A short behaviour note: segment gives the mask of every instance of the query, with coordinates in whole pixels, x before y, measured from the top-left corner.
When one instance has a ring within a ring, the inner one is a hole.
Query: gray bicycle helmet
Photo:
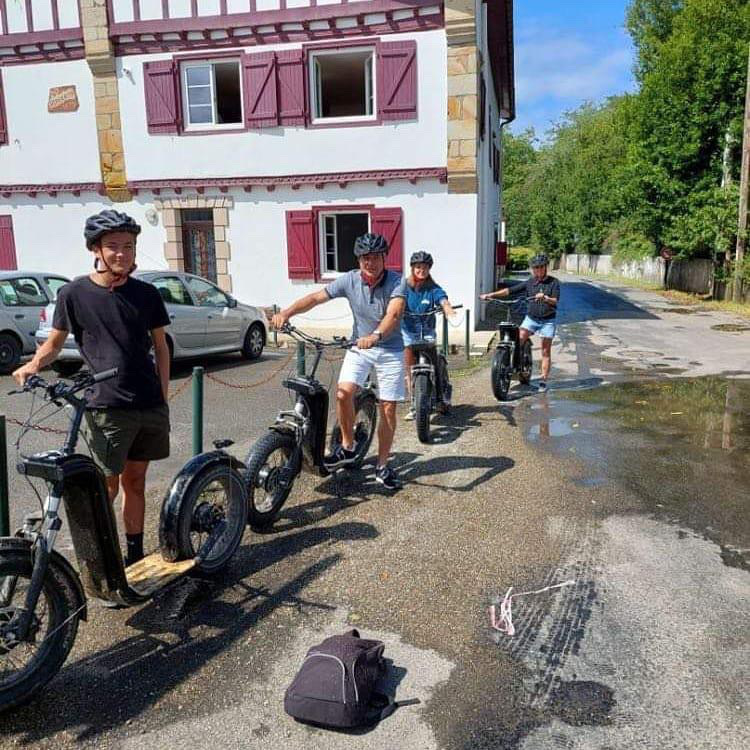
[[[415,251],[411,256],[410,261],[410,265],[412,266],[418,263],[425,263],[431,268],[433,264],[433,259],[430,253],[423,251]]]
[[[381,234],[367,233],[356,238],[354,246],[354,253],[357,258],[368,254],[379,253],[383,254],[387,253],[389,248],[386,240]]]
[[[136,236],[141,232],[141,228],[131,217],[124,213],[113,210],[105,210],[97,214],[89,217],[86,221],[84,232],[85,241],[88,249],[91,250],[92,246],[105,234],[115,232],[128,232]]]
[[[549,259],[547,255],[543,253],[541,253],[532,257],[530,264],[531,268],[549,266]]]

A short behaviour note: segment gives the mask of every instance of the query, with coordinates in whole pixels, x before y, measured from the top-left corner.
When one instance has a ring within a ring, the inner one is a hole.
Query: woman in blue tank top
[[[407,288],[406,307],[401,326],[405,348],[404,357],[406,368],[406,382],[411,402],[411,369],[416,360],[412,347],[415,341],[425,338],[436,338],[436,315],[417,317],[408,315],[407,313],[423,313],[440,307],[448,317],[453,317],[455,313],[451,306],[446,293],[432,278],[431,273],[434,258],[428,253],[421,250],[412,254],[410,261],[411,272],[407,279]],[[411,406],[405,420],[414,420],[415,414]],[[438,403],[438,411],[442,411],[443,405]]]

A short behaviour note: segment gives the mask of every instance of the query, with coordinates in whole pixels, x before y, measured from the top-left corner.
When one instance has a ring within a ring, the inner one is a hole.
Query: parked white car
[[[188,273],[172,271],[136,271],[133,276],[156,286],[165,303],[171,322],[167,330],[167,339],[172,359],[192,358],[213,354],[239,351],[246,359],[256,359],[261,355],[267,339],[267,323],[264,313],[259,308],[241,303],[206,279]],[[71,333],[52,368],[64,376],[74,374],[83,364],[81,355]],[[54,305],[49,305],[41,319],[36,335],[37,344],[43,343],[49,335],[54,315]]]
[[[0,374],[7,374],[17,368],[23,355],[34,353],[36,346],[35,333],[39,324],[40,315],[50,303],[55,301],[58,289],[69,281],[65,277],[54,273],[22,271],[0,271]]]

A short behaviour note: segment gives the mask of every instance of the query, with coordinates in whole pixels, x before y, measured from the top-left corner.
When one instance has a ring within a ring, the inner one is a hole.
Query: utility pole
[[[746,237],[748,225],[748,206],[750,187],[750,49],[749,49],[743,134],[739,208],[738,231],[735,258],[734,291],[734,297],[735,301],[741,301],[742,287],[741,267],[745,253],[747,241]]]

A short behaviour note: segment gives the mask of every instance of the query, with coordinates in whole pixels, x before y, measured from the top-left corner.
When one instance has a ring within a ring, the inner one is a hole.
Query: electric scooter
[[[518,324],[511,321],[511,310],[514,305],[525,302],[534,298],[523,298],[507,301],[492,298],[484,301],[504,305],[507,313],[505,321],[499,323],[497,333],[496,346],[491,368],[491,385],[493,394],[497,400],[502,401],[507,399],[511,381],[513,375],[517,374],[519,382],[524,385],[528,385],[531,379],[533,365],[532,354],[532,343],[529,338],[521,345],[519,332],[520,328]]]
[[[0,538],[0,712],[30,699],[60,670],[74,643],[80,620],[87,620],[87,596],[122,606],[137,605],[149,599],[155,592],[189,572],[215,573],[227,564],[239,545],[245,528],[246,511],[241,462],[223,451],[232,441],[217,441],[215,450],[190,459],[173,480],[162,505],[159,526],[159,551],[126,568],[119,544],[116,521],[104,474],[89,456],[75,452],[86,403],[85,391],[102,381],[115,376],[118,370],[110,370],[93,375],[84,371],[70,383],[59,381],[49,383],[37,375],[29,378],[19,393],[41,392],[48,406],[72,407],[71,423],[62,449],[22,456],[16,470],[27,478],[45,480],[49,490],[41,512],[28,514],[16,536]],[[77,560],[78,572],[54,547],[63,523],[58,511],[63,504]],[[36,410],[24,426],[29,429]]]
[[[283,380],[282,385],[295,393],[295,404],[292,410],[281,411],[267,433],[254,444],[246,458],[246,476],[248,507],[248,523],[255,531],[262,531],[272,525],[290,494],[297,475],[304,470],[326,478],[331,472],[324,459],[329,409],[328,389],[317,380],[316,374],[324,349],[329,348],[348,349],[356,343],[340,337],[327,341],[309,336],[288,323],[279,330],[314,348],[315,359],[310,373]],[[377,426],[377,397],[369,382],[355,395],[355,415],[354,426],[355,458],[347,467],[356,469],[361,466],[369,450]],[[329,450],[333,451],[341,442],[341,428],[335,424],[329,442]]]
[[[426,312],[416,313],[405,311],[403,315],[417,318],[420,323],[420,337],[410,346],[417,360],[410,370],[412,402],[418,438],[420,442],[426,444],[430,442],[430,414],[437,408],[442,408],[444,414],[450,409],[452,392],[446,357],[437,348],[436,337],[430,334],[424,335],[423,324],[425,319],[438,313],[443,313],[442,308],[434,308]],[[453,311],[462,308],[461,304],[453,306]]]

